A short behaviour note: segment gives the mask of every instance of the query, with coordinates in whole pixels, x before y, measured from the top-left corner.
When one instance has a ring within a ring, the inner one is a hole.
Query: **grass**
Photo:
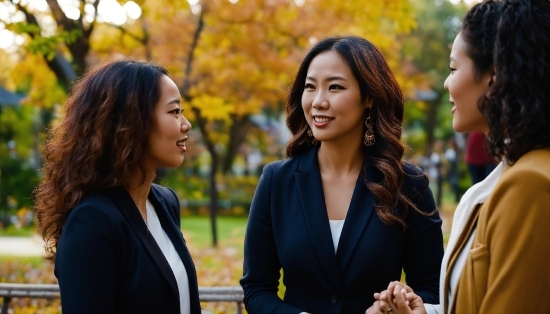
[[[192,246],[199,248],[208,247],[212,245],[212,233],[210,217],[206,216],[183,216],[181,220],[181,228],[185,238]],[[217,218],[218,240],[218,244],[225,246],[238,246],[242,252],[242,246],[244,242],[244,238],[246,227],[248,217],[242,216],[220,216]]]
[[[36,268],[41,267],[44,262],[44,258],[40,256],[22,256],[4,255],[0,255],[0,266],[4,263],[16,261],[20,263],[26,264]]]
[[[33,227],[27,227],[17,228],[13,225],[11,225],[5,228],[0,228],[0,236],[5,237],[3,236],[18,237],[28,237],[32,236],[35,232],[35,228]]]

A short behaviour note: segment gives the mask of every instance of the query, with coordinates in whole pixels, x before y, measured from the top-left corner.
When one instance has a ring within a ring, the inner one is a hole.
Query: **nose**
[[[323,109],[327,107],[328,105],[328,101],[324,92],[320,91],[316,93],[315,98],[314,98],[312,103],[312,107],[316,109]]]
[[[448,81],[450,77],[450,73],[445,80],[443,85],[445,90],[449,91],[448,86]]]
[[[181,128],[182,132],[186,133],[187,132],[190,130],[191,130],[192,126],[190,122],[183,116],[182,115],[183,120],[181,126]]]

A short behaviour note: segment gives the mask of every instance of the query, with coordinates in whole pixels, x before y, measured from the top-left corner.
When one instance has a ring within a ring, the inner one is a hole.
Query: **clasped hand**
[[[426,312],[422,299],[417,295],[413,291],[410,287],[398,281],[395,281],[390,283],[387,289],[379,293],[375,293],[374,297],[376,300],[370,308],[366,310],[366,314],[374,314],[385,313],[394,314],[425,314]]]

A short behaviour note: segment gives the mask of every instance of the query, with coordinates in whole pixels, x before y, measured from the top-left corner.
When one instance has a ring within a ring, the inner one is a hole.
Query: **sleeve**
[[[59,283],[63,313],[104,313],[116,311],[117,279],[119,277],[118,254],[124,248],[120,242],[123,237],[119,228],[115,224],[112,217],[103,210],[94,206],[88,205],[75,207],[64,225],[61,237],[58,243],[55,261],[55,273]]]
[[[285,304],[277,295],[279,283],[281,267],[277,253],[271,218],[271,182],[273,171],[272,165],[266,165],[257,186],[250,209],[245,238],[244,249],[244,257],[243,278],[239,281],[244,291],[244,302],[247,312],[251,314],[286,313],[301,313],[300,309]]]
[[[439,304],[439,287],[440,271],[444,250],[442,230],[442,222],[431,191],[428,185],[428,179],[419,169],[416,171],[418,176],[414,177],[412,181],[406,181],[410,186],[414,186],[414,192],[409,194],[409,198],[422,213],[410,208],[407,221],[406,242],[404,249],[404,257],[403,266],[406,277],[406,282],[422,299],[424,303]]]
[[[550,179],[539,171],[535,169],[529,169],[516,176],[509,176],[502,180],[487,204],[490,215],[487,226],[487,246],[489,254],[487,285],[486,293],[481,302],[480,313],[550,313],[550,302],[547,301],[550,284]]]
[[[443,314],[443,309],[442,309],[440,304],[424,304],[425,309],[427,314]]]

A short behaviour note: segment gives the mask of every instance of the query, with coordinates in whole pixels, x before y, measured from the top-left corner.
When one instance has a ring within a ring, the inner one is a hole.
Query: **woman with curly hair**
[[[485,0],[472,8],[466,15],[460,32],[453,43],[450,66],[451,72],[444,85],[449,92],[453,115],[453,128],[460,132],[482,131],[487,134],[487,145],[492,155],[500,159],[501,163],[486,179],[470,188],[462,198],[455,212],[451,234],[441,268],[440,305],[423,305],[410,288],[393,282],[381,296],[381,309],[392,309],[393,313],[460,313],[550,313],[548,294],[550,282],[550,227],[550,131],[550,75],[550,2],[546,0]],[[405,305],[408,296],[411,308]]]
[[[190,124],[182,114],[180,92],[163,68],[150,63],[131,61],[117,61],[99,66],[88,72],[75,84],[65,105],[65,112],[60,122],[50,131],[43,153],[44,159],[43,180],[35,192],[38,223],[46,243],[47,257],[55,260],[55,274],[59,282],[63,313],[200,313],[200,308],[195,268],[180,229],[180,215],[178,199],[172,190],[152,183],[158,167],[179,167],[183,161]]]
[[[379,50],[367,40],[352,36],[323,39],[311,49],[300,66],[289,92],[287,102],[287,125],[293,135],[286,149],[287,159],[271,163],[264,167],[250,210],[245,240],[244,275],[241,281],[245,296],[244,301],[248,313],[363,313],[374,300],[373,293],[386,287],[389,280],[399,280],[404,270],[408,282],[426,300],[437,302],[440,263],[443,253],[441,223],[427,179],[420,169],[401,160],[405,149],[401,141],[402,122],[404,110],[403,95],[391,71]],[[281,269],[286,290],[283,301],[277,296]]]

